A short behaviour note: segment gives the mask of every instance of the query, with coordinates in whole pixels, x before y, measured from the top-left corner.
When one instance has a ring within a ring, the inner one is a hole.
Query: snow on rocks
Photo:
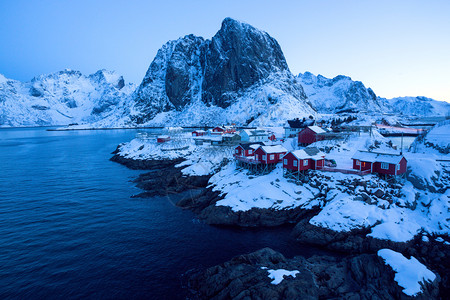
[[[286,277],[294,277],[301,272],[297,270],[290,271],[283,269],[269,269],[266,267],[261,267],[261,269],[268,270],[266,271],[270,274],[268,276],[271,280],[272,278],[272,284],[277,285],[282,282],[285,278]]]
[[[412,257],[408,259],[402,255],[402,254],[389,249],[382,249],[378,251],[378,255],[383,258],[386,264],[390,266],[395,272],[395,281],[403,288],[403,293],[409,296],[415,296],[422,292],[421,283],[431,281],[429,282],[435,281],[436,275],[419,262],[416,258]]]

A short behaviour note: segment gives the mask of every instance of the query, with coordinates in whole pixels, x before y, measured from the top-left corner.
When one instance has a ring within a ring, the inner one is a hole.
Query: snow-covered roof
[[[262,142],[255,142],[253,143],[240,143],[239,146],[240,146],[245,150],[253,149],[257,149],[260,145],[261,146],[265,144]]]
[[[204,130],[195,130],[192,132],[202,133],[206,133],[206,131]]]
[[[171,138],[167,135],[161,135],[156,138],[160,139],[167,139]]]
[[[399,154],[393,154],[381,153],[365,151],[358,150],[353,156],[352,159],[356,159],[365,162],[380,162],[392,164],[398,164],[404,156]]]
[[[278,153],[287,152],[287,149],[285,148],[281,145],[271,145],[267,146],[262,146],[258,147],[261,148],[264,152],[269,154],[270,153]]]
[[[308,128],[318,134],[323,133],[327,132],[326,131],[319,127],[314,125],[315,126],[308,126]]]
[[[303,149],[299,150],[297,150],[289,152],[291,153],[298,159],[308,159],[319,160],[324,159],[325,155],[324,153],[319,151],[312,155],[309,153],[308,153]]]

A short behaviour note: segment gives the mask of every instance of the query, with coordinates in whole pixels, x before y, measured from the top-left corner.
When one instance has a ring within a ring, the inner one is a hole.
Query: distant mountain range
[[[299,74],[298,77],[307,95],[308,99],[316,110],[321,113],[359,112],[384,113],[389,113],[408,116],[446,116],[450,115],[450,103],[439,101],[424,97],[400,97],[389,99],[378,97],[371,88],[366,88],[362,82],[358,81],[353,81],[350,77],[341,75],[331,79],[325,77],[321,75],[316,76],[309,72],[303,74]]]
[[[244,23],[226,17],[216,35],[210,40],[191,35],[166,43],[157,53],[140,85],[126,84],[122,76],[110,71],[102,70],[86,77],[77,71],[67,70],[37,77],[26,83],[8,79],[0,74],[0,126],[66,125],[73,123],[85,123],[100,127],[123,126],[210,125],[226,123],[234,123],[242,125],[281,125],[288,119],[326,113],[359,112],[400,114],[422,116],[450,115],[450,104],[423,97],[405,97],[390,99],[378,97],[370,88],[366,88],[363,83],[342,75],[329,79],[320,75],[316,76],[308,72],[294,76],[290,71],[278,42],[268,34]]]
[[[136,87],[132,84],[126,84],[122,76],[110,71],[102,70],[88,76],[84,76],[79,71],[65,70],[55,73],[35,77],[29,82],[23,83],[19,81],[8,79],[0,74],[0,126],[33,126],[66,125],[76,123],[92,123],[109,118],[115,119],[123,112],[130,94]]]

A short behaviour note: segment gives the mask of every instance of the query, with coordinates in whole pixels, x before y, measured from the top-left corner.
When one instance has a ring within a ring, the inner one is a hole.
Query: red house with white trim
[[[244,156],[246,157],[255,155],[255,150],[260,146],[265,144],[261,142],[257,142],[255,143],[242,143],[238,145],[235,149],[234,156]]]
[[[314,170],[322,168],[324,166],[325,154],[317,149],[316,147],[306,148],[301,150],[297,150],[289,152],[283,157],[283,168],[294,172],[303,171],[311,169]]]
[[[321,128],[317,126],[308,126],[302,130],[298,133],[298,145],[308,145],[313,143],[317,141],[323,140],[323,136],[322,136],[326,131]]]
[[[286,153],[287,149],[280,145],[274,145],[268,146],[260,145],[255,151],[255,159],[263,164],[275,164],[281,161],[281,160]]]
[[[390,175],[401,175],[405,173],[407,168],[407,161],[405,157],[401,154],[396,154],[380,153],[367,151],[363,151],[359,150],[352,156],[353,162],[353,168],[361,171],[368,170],[372,173],[376,173]]]

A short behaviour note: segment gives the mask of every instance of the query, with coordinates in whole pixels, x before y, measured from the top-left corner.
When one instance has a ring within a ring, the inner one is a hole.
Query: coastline
[[[423,236],[418,235],[408,242],[396,242],[374,238],[367,235],[373,226],[351,230],[347,232],[340,232],[314,225],[309,222],[317,213],[318,209],[304,209],[300,207],[292,209],[279,209],[255,208],[245,211],[234,211],[229,207],[215,205],[225,196],[215,190],[208,183],[213,174],[198,176],[191,176],[183,174],[177,165],[182,165],[185,159],[138,159],[122,157],[118,146],[111,160],[122,164],[133,169],[149,170],[153,172],[143,174],[135,181],[138,187],[146,190],[137,197],[148,197],[170,193],[177,193],[189,189],[202,189],[198,195],[181,200],[177,205],[182,208],[192,210],[202,220],[208,224],[217,226],[258,227],[265,227],[280,226],[286,224],[296,224],[291,234],[299,243],[316,246],[355,258],[367,255],[376,255],[377,251],[387,248],[400,252],[407,256],[417,257],[440,275],[432,284],[427,284],[426,292],[420,295],[434,298],[439,294],[444,295],[449,289],[448,283],[449,279],[447,274],[448,264],[448,246],[443,243],[436,241],[437,236],[425,242]],[[192,278],[198,278],[193,281],[192,285],[200,294],[204,287],[210,284],[201,274],[211,272],[210,269],[196,273]],[[326,263],[329,268],[337,262],[331,263],[326,256],[315,263],[319,265]],[[397,292],[390,291],[388,295],[395,296]],[[208,297],[205,293],[201,295]]]

